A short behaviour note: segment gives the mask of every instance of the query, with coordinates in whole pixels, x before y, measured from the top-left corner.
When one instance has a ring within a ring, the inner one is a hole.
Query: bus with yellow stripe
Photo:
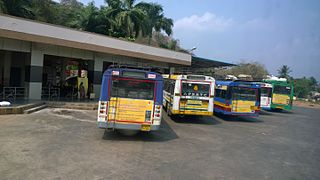
[[[214,92],[215,82],[214,78],[209,76],[199,75],[174,75],[163,75],[164,79],[163,104],[164,108],[169,116],[180,115],[180,116],[189,115],[195,115],[212,116],[213,112]]]
[[[116,130],[117,129],[137,130],[146,131],[158,130],[160,128],[163,96],[163,80],[162,75],[151,71],[137,69],[123,68],[109,68],[104,72],[102,80],[100,97],[99,101],[97,122],[99,128]]]
[[[214,108],[214,112],[217,113],[226,115],[247,116],[258,116],[260,111],[260,84],[256,82],[240,81],[216,81],[215,94]]]

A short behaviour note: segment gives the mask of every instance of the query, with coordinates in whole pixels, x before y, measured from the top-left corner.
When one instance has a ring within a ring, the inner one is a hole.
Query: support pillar
[[[96,99],[97,98],[99,98],[101,89],[101,83],[103,72],[102,73],[103,69],[103,60],[101,58],[97,57],[95,57],[94,62],[94,70],[93,87]]]
[[[29,68],[29,76],[28,80],[29,86],[28,96],[29,100],[41,100],[42,88],[42,80],[43,66],[44,56],[43,52],[39,49],[37,47],[34,43],[32,46],[31,55],[31,62]]]
[[[3,85],[6,86],[10,86],[10,79],[11,63],[12,60],[11,56],[12,58],[11,54],[12,54],[10,51],[6,51],[4,54],[4,62],[3,67],[4,65],[3,72]]]

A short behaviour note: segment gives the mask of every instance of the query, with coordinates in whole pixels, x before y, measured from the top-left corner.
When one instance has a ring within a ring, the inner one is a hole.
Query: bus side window
[[[216,89],[216,93],[215,96],[217,97],[224,98],[225,100],[227,92],[226,90]]]

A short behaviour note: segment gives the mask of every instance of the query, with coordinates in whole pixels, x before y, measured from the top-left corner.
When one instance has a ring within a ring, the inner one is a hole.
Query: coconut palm
[[[278,69],[278,74],[280,78],[285,78],[290,79],[290,76],[289,75],[292,71],[289,66],[285,65],[284,65],[279,68],[281,69]]]
[[[108,5],[108,10],[107,14],[114,19],[116,23],[116,27],[114,27],[115,31],[117,31],[120,33],[124,33],[124,36],[134,38],[132,37],[137,37],[142,30],[143,32],[146,16],[145,12],[141,9],[136,7],[135,2],[135,0],[105,0]]]
[[[147,16],[146,23],[146,35],[148,35],[149,39],[149,45],[151,40],[153,31],[159,32],[163,30],[169,37],[172,34],[173,20],[169,18],[166,18],[163,13],[163,9],[162,6],[156,3],[150,3],[142,2],[138,4],[137,3],[136,7],[141,9],[146,12]]]

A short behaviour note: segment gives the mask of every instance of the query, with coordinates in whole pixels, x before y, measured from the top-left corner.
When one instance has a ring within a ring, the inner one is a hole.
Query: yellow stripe
[[[231,108],[231,105],[228,105],[228,106],[223,103],[215,101],[214,100],[214,105],[216,105],[226,108]]]

